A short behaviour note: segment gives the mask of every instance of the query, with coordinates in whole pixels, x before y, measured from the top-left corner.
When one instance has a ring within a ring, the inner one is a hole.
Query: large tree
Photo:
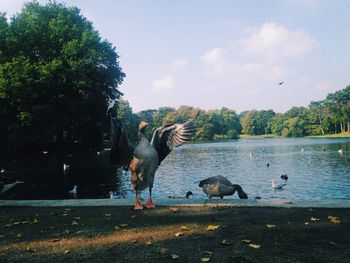
[[[119,65],[117,52],[110,42],[101,39],[99,34],[88,20],[80,14],[80,9],[73,7],[68,7],[63,4],[52,2],[42,5],[35,1],[24,5],[21,13],[12,17],[8,24],[0,15],[0,38],[6,40],[0,42],[0,105],[1,115],[6,115],[6,127],[10,145],[16,145],[25,152],[34,148],[22,147],[31,143],[37,145],[53,142],[57,149],[62,148],[62,143],[75,141],[82,145],[84,149],[99,149],[102,145],[103,125],[108,101],[119,98],[120,94],[117,88],[122,82],[125,75]]]

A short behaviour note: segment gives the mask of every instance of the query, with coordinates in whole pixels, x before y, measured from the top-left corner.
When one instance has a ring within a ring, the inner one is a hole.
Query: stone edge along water
[[[224,207],[272,207],[295,208],[350,208],[350,200],[333,200],[311,201],[292,201],[283,199],[263,200],[244,200],[230,199],[222,200],[218,199],[210,200],[206,199],[202,200],[181,200],[161,199],[157,199],[155,203],[159,206],[201,206]],[[0,207],[54,207],[101,206],[131,206],[135,203],[133,199],[64,199],[60,200],[0,200]]]

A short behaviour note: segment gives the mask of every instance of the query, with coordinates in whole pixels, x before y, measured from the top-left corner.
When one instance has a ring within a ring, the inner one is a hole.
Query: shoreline
[[[203,206],[216,207],[265,207],[288,208],[350,208],[350,200],[331,200],[309,201],[295,201],[283,199],[266,200],[262,199],[258,200],[252,199],[248,200],[232,199],[223,199],[225,200],[215,199],[210,200],[208,199],[200,200],[192,199],[188,200],[184,199],[156,199],[156,205],[160,207],[168,206],[197,207]],[[118,206],[128,206],[132,207],[134,204],[134,199],[60,199],[58,200],[0,200],[0,207],[92,207],[97,206],[101,207]]]

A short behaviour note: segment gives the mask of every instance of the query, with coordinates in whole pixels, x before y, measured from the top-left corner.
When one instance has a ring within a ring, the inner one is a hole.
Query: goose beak
[[[139,125],[139,129],[141,130],[147,127],[148,125],[148,123],[144,121],[141,121]]]

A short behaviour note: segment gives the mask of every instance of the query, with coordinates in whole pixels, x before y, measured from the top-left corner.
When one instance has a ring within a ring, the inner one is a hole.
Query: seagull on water
[[[115,196],[115,193],[112,191],[110,191],[109,194],[109,198],[112,199],[117,199],[118,198],[116,194]]]
[[[277,189],[281,189],[287,184],[283,182],[279,182],[275,180],[272,180],[272,188]]]
[[[76,185],[74,185],[73,189],[68,192],[69,194],[70,195],[74,197],[72,198],[77,198],[77,192],[78,186]]]

